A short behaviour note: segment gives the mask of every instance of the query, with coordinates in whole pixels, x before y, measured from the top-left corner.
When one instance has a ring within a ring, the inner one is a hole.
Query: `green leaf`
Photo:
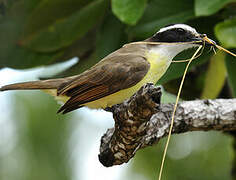
[[[152,0],[148,5],[145,11],[143,16],[137,25],[128,29],[129,36],[132,37],[136,37],[140,39],[146,38],[147,37],[151,35],[159,29],[168,24],[177,23],[183,23],[190,19],[194,17],[193,4],[193,0],[183,0],[179,1],[173,0],[167,0],[163,1],[157,0]]]
[[[98,0],[93,2],[88,5],[67,18],[57,21],[49,26],[38,32],[27,36],[23,38],[19,43],[29,48],[39,52],[52,52],[68,46],[76,40],[82,37],[93,27],[98,23],[103,16],[105,12],[107,6],[107,2],[103,0]]]
[[[36,53],[27,49],[18,46],[14,46],[11,48],[13,53],[6,54],[6,55],[4,58],[1,54],[0,57],[1,61],[0,66],[0,68],[7,67],[9,67],[17,69],[23,69],[35,67],[43,65],[47,65],[52,64],[56,60],[63,55],[63,51],[54,53]]]
[[[235,48],[236,46],[236,18],[233,18],[217,24],[215,27],[215,32],[216,36],[224,47],[231,48]]]
[[[196,16],[207,16],[215,13],[225,6],[227,4],[231,2],[235,2],[235,0],[206,0],[208,1],[204,0],[195,0],[195,12]]]
[[[57,77],[64,77],[74,75],[81,73],[89,68],[98,62],[104,57],[110,53],[111,53],[119,48],[123,45],[125,40],[124,39],[125,36],[124,31],[124,25],[116,18],[110,14],[104,19],[103,23],[99,29],[98,28],[96,43],[96,47],[94,51],[89,53],[91,54],[87,57],[81,59],[79,55],[80,60],[79,63],[74,66],[66,71],[56,76]],[[80,48],[76,50],[79,51]]]
[[[130,25],[135,25],[137,22],[142,16],[145,9],[147,0],[112,0],[112,12],[123,22]]]
[[[201,97],[203,99],[213,99],[217,97],[222,89],[224,85],[226,75],[225,58],[225,53],[221,51],[217,51],[217,54],[213,56],[212,57],[209,64],[206,74],[203,91]]]
[[[236,97],[236,70],[235,72],[236,66],[236,58],[230,55],[226,55],[226,61],[225,61],[227,72],[228,77],[228,81],[229,83],[234,97]]]
[[[40,4],[36,6],[36,7],[29,17],[25,30],[26,34],[33,33],[37,32],[53,23],[55,23],[55,21],[59,21],[64,18],[71,15],[92,1],[90,0],[49,0],[51,1],[45,0],[41,0]]]
[[[27,0],[20,0],[13,3],[9,8],[6,15],[0,20],[0,30],[1,28],[0,35],[0,49],[0,68],[7,67],[15,68],[17,69],[28,68],[37,67],[35,66],[50,64],[60,57],[63,53],[63,51],[59,52],[51,53],[37,53],[30,50],[26,48],[20,47],[17,42],[25,24],[25,21],[29,15],[32,11],[32,8],[34,8],[33,3],[35,6],[38,2],[31,0],[25,1]]]

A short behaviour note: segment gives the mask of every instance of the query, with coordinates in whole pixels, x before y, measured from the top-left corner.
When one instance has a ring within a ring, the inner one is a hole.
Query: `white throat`
[[[170,61],[178,54],[183,51],[190,48],[197,47],[199,46],[195,44],[172,44],[174,45],[170,44],[162,44],[164,45],[159,45],[151,47],[150,51],[159,55],[160,56],[164,57],[162,58],[166,58]]]

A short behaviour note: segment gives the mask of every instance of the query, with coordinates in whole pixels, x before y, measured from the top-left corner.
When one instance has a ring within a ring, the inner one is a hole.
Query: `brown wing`
[[[60,108],[58,112],[66,113],[74,110],[82,106],[84,104],[96,100],[114,93],[120,90],[125,89],[131,87],[141,81],[146,74],[150,66],[150,65],[143,55],[145,55],[144,48],[141,48],[134,56],[133,52],[138,49],[134,47],[128,48],[123,47],[105,58],[100,62],[90,69],[81,74],[77,77],[69,82],[63,85],[58,88],[58,95],[66,95],[71,98]]]

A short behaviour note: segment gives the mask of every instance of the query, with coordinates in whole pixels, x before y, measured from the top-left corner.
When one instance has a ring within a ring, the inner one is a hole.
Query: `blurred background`
[[[118,0],[0,0],[0,86],[10,83],[30,80],[63,77],[80,73],[93,65],[111,52],[121,47],[125,43],[146,39],[162,27],[172,23],[186,23],[196,28],[198,32],[207,34],[209,38],[213,39],[219,44],[235,52],[236,44],[236,0],[228,0]],[[106,168],[99,163],[98,158],[100,139],[107,129],[113,126],[112,114],[99,110],[93,110],[82,108],[66,115],[55,114],[60,106],[51,96],[39,91],[0,92],[0,180],[93,180],[119,180],[124,179],[147,180],[156,179],[159,171],[164,146],[166,138],[162,140],[157,145],[140,150],[130,162],[124,165]],[[173,136],[168,151],[164,170],[163,179],[167,180],[180,179],[215,179],[236,179],[235,172],[235,166],[234,137],[230,133],[216,132],[193,132]],[[236,96],[236,59],[229,56],[222,52],[215,53],[209,49],[205,49],[203,55],[193,62],[185,81],[181,98],[185,100],[199,99],[232,98]],[[168,71],[158,83],[162,85],[165,90],[162,99],[163,103],[174,102],[175,98],[186,63],[172,63]],[[193,50],[188,50],[174,59],[185,59],[191,57]]]

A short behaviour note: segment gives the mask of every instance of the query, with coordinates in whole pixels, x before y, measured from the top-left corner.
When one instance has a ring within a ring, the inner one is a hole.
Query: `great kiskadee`
[[[150,82],[155,84],[166,71],[172,60],[176,55],[184,50],[204,44],[212,44],[204,40],[205,35],[200,34],[193,28],[184,24],[174,24],[162,28],[151,37],[140,43],[141,42],[127,44],[104,58],[98,63],[86,71],[78,75],[64,78],[44,80],[34,81],[7,85],[0,88],[0,91],[10,90],[35,89],[46,90],[46,91],[65,103],[59,110],[58,112],[63,112],[63,114],[84,106],[91,108],[106,108],[122,102],[130,97],[146,83]],[[155,44],[154,42],[158,42],[160,44]]]

